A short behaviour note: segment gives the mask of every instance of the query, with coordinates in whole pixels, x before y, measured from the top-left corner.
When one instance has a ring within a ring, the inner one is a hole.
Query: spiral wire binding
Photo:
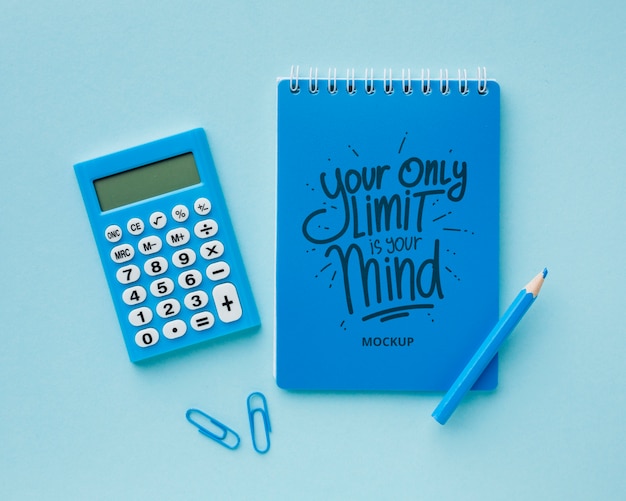
[[[477,76],[477,94],[484,95],[488,93],[488,84],[486,67],[478,67]],[[290,91],[295,94],[300,93],[300,67],[296,65],[291,67],[289,82]],[[448,69],[439,69],[439,91],[443,96],[451,93]],[[364,89],[367,95],[375,94],[374,68],[365,68]],[[465,97],[470,93],[466,69],[458,69],[458,92]],[[429,69],[421,68],[421,92],[425,95],[432,94],[432,83]],[[316,95],[319,91],[318,69],[311,67],[309,71],[308,82],[308,92]],[[328,68],[327,90],[329,94],[333,95],[338,93],[337,72],[336,68]],[[394,85],[391,68],[385,68],[383,74],[383,89],[386,95],[394,94]],[[401,87],[404,94],[409,95],[413,93],[410,69],[402,69]],[[353,95],[357,92],[354,68],[348,68],[346,74],[346,91],[349,95]]]

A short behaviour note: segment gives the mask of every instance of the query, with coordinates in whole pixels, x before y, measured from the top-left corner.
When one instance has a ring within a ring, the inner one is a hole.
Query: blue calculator
[[[136,362],[221,336],[253,328],[261,324],[224,200],[204,130],[195,129],[187,132],[81,163],[74,167],[130,359]]]

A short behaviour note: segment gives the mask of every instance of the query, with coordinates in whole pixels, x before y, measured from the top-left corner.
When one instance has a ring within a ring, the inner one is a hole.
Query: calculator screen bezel
[[[186,152],[156,162],[152,162],[93,180],[94,188],[100,209],[104,212],[149,199],[185,188],[201,184],[200,174],[193,152]]]

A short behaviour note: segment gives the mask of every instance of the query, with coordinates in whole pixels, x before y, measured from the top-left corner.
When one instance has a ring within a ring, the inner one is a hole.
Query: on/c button
[[[236,288],[232,283],[224,283],[216,286],[212,291],[213,300],[219,317],[221,321],[227,323],[237,321],[242,315],[242,309]]]

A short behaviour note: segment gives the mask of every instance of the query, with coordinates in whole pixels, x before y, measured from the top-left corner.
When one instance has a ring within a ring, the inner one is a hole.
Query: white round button
[[[194,209],[197,214],[203,216],[209,213],[211,209],[211,203],[207,198],[203,197],[197,199],[194,204]]]
[[[139,331],[135,336],[135,341],[137,345],[143,348],[156,344],[159,338],[159,335],[157,330],[153,328],[147,328]]]
[[[148,323],[152,320],[153,316],[152,310],[147,307],[141,307],[131,311],[128,316],[129,322],[134,326],[139,326],[144,325]]]
[[[123,284],[127,284],[135,282],[140,278],[141,274],[139,268],[135,265],[129,265],[119,269],[116,273],[116,277],[118,281]]]
[[[168,268],[168,262],[164,257],[159,256],[148,260],[144,263],[144,270],[148,275],[152,276],[156,276],[166,272]]]
[[[167,295],[173,292],[174,288],[174,282],[169,278],[166,277],[159,280],[153,281],[150,286],[150,292],[156,297],[162,297]]]
[[[175,299],[167,299],[157,304],[156,309],[157,314],[162,318],[166,318],[177,315],[180,311],[181,307],[179,302]]]
[[[179,268],[185,267],[194,264],[196,260],[196,256],[195,252],[191,249],[187,248],[175,252],[172,256],[172,261],[175,266]]]
[[[142,220],[138,218],[133,218],[128,221],[127,226],[128,231],[133,235],[140,235],[144,230],[144,224]]]
[[[201,273],[197,270],[190,270],[179,275],[178,279],[178,283],[182,288],[186,289],[190,289],[199,286],[202,281],[202,277]]]
[[[122,238],[122,229],[117,225],[113,224],[108,226],[105,230],[105,237],[108,241],[112,243],[117,242]]]
[[[209,300],[207,293],[201,290],[197,290],[186,295],[184,299],[184,303],[187,308],[191,310],[195,310],[203,307],[208,304]]]
[[[152,213],[149,219],[150,224],[153,228],[157,229],[161,229],[162,228],[166,225],[167,221],[167,216],[162,212],[159,211]]]
[[[186,221],[189,215],[189,211],[187,207],[185,205],[179,204],[174,207],[171,214],[173,219],[178,222],[182,222]]]
[[[194,330],[199,331],[205,330],[211,328],[214,324],[215,320],[213,314],[207,311],[203,312],[197,313],[191,317],[190,321],[191,325]]]
[[[144,287],[140,286],[135,286],[127,289],[123,292],[122,297],[124,302],[129,305],[133,305],[142,303],[147,297],[147,293]]]
[[[163,327],[163,333],[166,338],[170,339],[174,339],[183,336],[187,330],[187,326],[184,321],[180,320],[173,320],[166,323]]]

